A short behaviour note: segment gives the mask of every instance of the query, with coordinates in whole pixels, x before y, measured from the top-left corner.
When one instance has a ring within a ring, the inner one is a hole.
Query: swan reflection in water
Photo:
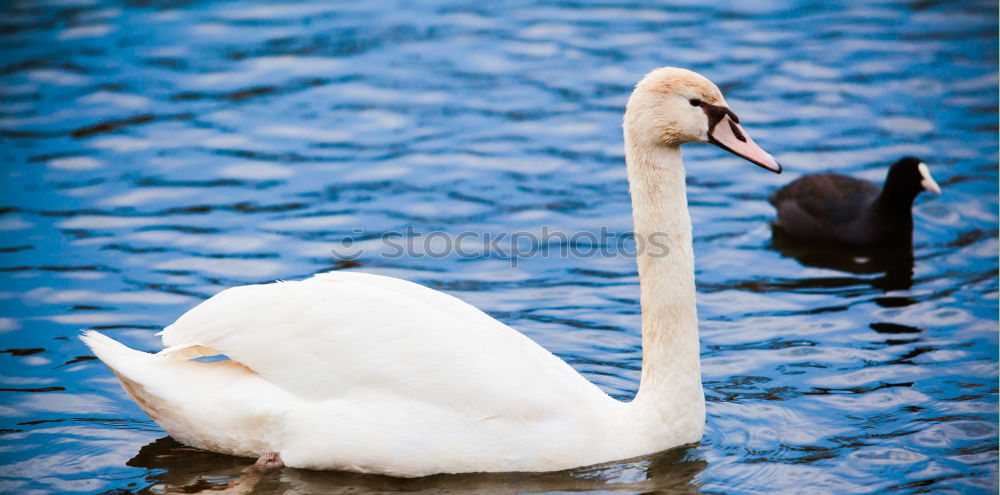
[[[834,288],[861,285],[868,285],[884,292],[910,289],[913,283],[914,257],[912,243],[875,247],[854,247],[802,241],[790,236],[779,227],[772,225],[771,247],[787,257],[793,258],[805,266],[835,270],[863,276],[881,274],[877,277],[831,277],[798,279],[794,281],[795,288]]]
[[[639,458],[556,472],[532,473],[497,473],[438,475],[416,478],[398,478],[333,471],[315,471],[286,468],[265,472],[254,469],[251,459],[212,453],[185,446],[169,437],[163,437],[145,446],[126,464],[151,470],[145,479],[151,484],[139,492],[229,495],[256,493],[299,494],[321,494],[377,492],[436,493],[526,493],[582,491],[620,492],[699,493],[695,478],[707,467],[707,461],[695,458],[693,447],[681,447]]]

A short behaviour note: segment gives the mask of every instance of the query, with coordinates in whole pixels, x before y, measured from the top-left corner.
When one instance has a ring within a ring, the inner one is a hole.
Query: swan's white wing
[[[360,273],[334,272],[302,281],[236,287],[222,292],[193,309],[162,332],[164,344],[176,352],[195,345],[218,350],[291,393],[311,401],[364,396],[371,392],[406,397],[426,403],[444,406],[463,415],[514,416],[526,420],[551,413],[553,409],[587,404],[608,397],[571,367],[523,335],[454,297],[405,280]]]

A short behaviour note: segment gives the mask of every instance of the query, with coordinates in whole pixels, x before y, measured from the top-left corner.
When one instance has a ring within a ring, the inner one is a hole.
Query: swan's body
[[[678,428],[653,434],[633,421],[607,422],[629,414],[628,405],[608,396],[565,363],[523,335],[452,296],[400,279],[359,273],[329,273],[303,281],[239,287],[222,292],[181,317],[163,332],[164,343],[189,356],[217,353],[203,348],[223,350],[232,361],[205,363],[188,361],[165,354],[154,355],[128,350],[108,338],[87,337],[95,352],[118,372],[130,394],[173,438],[204,449],[247,456],[278,450],[287,465],[306,468],[337,469],[408,476],[444,472],[551,470],[596,463],[595,452],[614,452],[617,459],[659,450],[655,445],[634,449],[666,433],[678,444],[697,440],[701,436],[702,411],[691,408]]]
[[[175,439],[206,450],[252,457],[276,451],[287,466],[413,476],[461,472],[550,471],[639,456],[701,439],[706,414],[700,374],[691,231],[679,145],[684,142],[711,141],[774,171],[781,171],[775,162],[741,133],[717,88],[703,77],[682,69],[659,69],[642,80],[630,99],[624,127],[637,237],[666,233],[666,257],[642,252],[638,257],[643,315],[643,371],[638,395],[628,404],[609,397],[564,362],[518,332],[452,296],[400,279],[359,273],[335,272],[300,281],[229,288],[193,309],[161,333],[166,349],[155,355],[133,350],[95,332],[86,333],[83,340],[117,375],[131,398]],[[222,353],[232,360],[213,363],[189,361],[195,357]]]

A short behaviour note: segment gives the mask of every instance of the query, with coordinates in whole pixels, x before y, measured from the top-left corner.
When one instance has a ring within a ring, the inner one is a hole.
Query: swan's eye
[[[696,107],[700,107],[703,103],[701,100],[693,98],[689,100],[690,105]]]

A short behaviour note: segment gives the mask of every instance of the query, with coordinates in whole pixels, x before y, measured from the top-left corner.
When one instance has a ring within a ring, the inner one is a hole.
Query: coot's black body
[[[867,181],[830,173],[804,176],[776,191],[769,199],[778,212],[776,225],[787,234],[798,239],[857,246],[871,246],[912,243],[912,205],[916,196],[925,189],[940,191],[919,159],[912,157],[906,157],[891,165],[883,188]]]

